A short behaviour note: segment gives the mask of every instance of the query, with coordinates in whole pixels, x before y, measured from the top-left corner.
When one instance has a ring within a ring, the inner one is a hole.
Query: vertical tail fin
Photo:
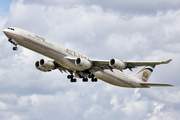
[[[140,82],[147,82],[150,77],[151,73],[152,73],[154,68],[155,68],[156,65],[149,65],[145,66],[131,77],[135,77],[138,78]]]

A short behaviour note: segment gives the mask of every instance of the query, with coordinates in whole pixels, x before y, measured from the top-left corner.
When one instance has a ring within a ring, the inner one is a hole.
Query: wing
[[[71,75],[74,71],[68,69],[60,65],[58,62],[54,61],[54,63],[56,67],[55,69],[59,69],[59,70],[61,73],[66,72],[67,73],[68,71]]]
[[[122,62],[127,66],[123,69],[127,69],[127,68],[131,70],[133,68],[140,67],[138,66],[152,65],[167,64],[173,59],[170,59],[166,61],[149,61],[151,62],[145,61],[120,61]],[[112,70],[114,68],[109,65],[109,63],[111,61],[105,60],[91,60],[93,64],[94,65],[103,69],[108,69]]]
[[[170,59],[166,61],[149,61],[151,62],[143,61],[138,62],[134,61],[133,62],[127,61],[126,63],[128,67],[134,68],[139,66],[152,65],[166,64],[167,64],[173,59]]]
[[[144,87],[158,87],[163,86],[161,87],[166,86],[174,86],[169,84],[165,84],[153,83],[139,83]]]
[[[132,68],[135,68],[141,66],[150,65],[154,65],[165,64],[169,63],[172,59],[170,59],[166,61],[148,61],[150,62],[146,61],[122,61],[117,59],[105,60],[94,60],[90,59],[92,60],[87,60],[92,63],[92,69],[95,71],[101,70],[102,71],[105,69],[110,69],[112,72],[112,69],[118,69],[122,71],[123,70],[128,68],[128,69],[132,70]],[[66,57],[64,58],[70,61],[75,64],[75,62],[77,58],[71,57]],[[113,65],[110,65],[110,63],[115,65],[111,66]]]

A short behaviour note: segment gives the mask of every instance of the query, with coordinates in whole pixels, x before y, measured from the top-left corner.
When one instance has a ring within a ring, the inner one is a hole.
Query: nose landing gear
[[[13,50],[17,50],[18,49],[16,45],[14,48],[13,46]]]
[[[12,50],[17,50],[18,48],[17,47],[18,43],[14,40],[10,38],[7,40],[14,45],[16,46],[12,48],[14,49]]]

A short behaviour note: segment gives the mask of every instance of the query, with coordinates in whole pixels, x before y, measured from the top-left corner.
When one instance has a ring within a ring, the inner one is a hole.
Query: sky
[[[166,65],[157,65],[148,82],[173,84],[175,87],[157,87],[145,89],[143,88],[124,88],[111,85],[100,80],[95,83],[90,82],[84,83],[79,79],[76,83],[72,83],[67,79],[67,75],[56,70],[46,73],[41,72],[35,68],[35,62],[43,58],[50,59],[46,57],[38,54],[23,47],[19,46],[17,51],[12,50],[13,45],[6,40],[8,40],[4,34],[0,31],[0,120],[57,120],[61,119],[66,120],[70,120],[74,119],[81,120],[107,120],[111,119],[122,120],[157,120],[161,119],[166,120],[176,120],[180,118],[180,76],[179,72],[180,46],[180,0],[130,0],[126,1],[118,0],[54,0],[0,0],[0,27],[1,31],[8,27],[16,27],[28,30],[56,43],[94,59],[109,60],[113,58],[128,61],[162,61],[172,59],[170,63]],[[130,75],[133,74],[141,68],[137,68],[132,71],[126,70],[123,72]]]

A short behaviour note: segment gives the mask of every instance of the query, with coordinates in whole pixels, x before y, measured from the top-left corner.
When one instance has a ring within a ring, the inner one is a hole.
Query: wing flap
[[[166,84],[156,83],[139,83],[143,86],[146,87],[158,87],[163,86],[161,87],[166,86],[174,86],[170,84]]]

